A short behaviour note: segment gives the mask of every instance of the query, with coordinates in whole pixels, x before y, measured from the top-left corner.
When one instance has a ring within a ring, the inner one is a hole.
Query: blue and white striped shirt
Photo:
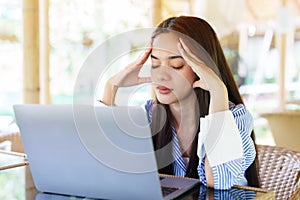
[[[232,113],[241,137],[242,142],[243,154],[241,158],[233,160],[211,167],[212,169],[214,180],[214,189],[228,189],[235,185],[247,185],[247,181],[245,175],[245,171],[251,164],[254,161],[256,154],[254,143],[251,137],[251,132],[253,129],[253,118],[251,114],[246,110],[245,106],[241,104],[235,105],[230,102],[229,105],[229,109]],[[180,150],[179,142],[177,137],[176,130],[172,126],[173,144],[173,156],[175,159],[174,166],[174,175],[181,176],[185,176],[186,172],[186,166]],[[204,167],[204,162],[206,155],[204,151],[202,159],[199,158],[198,172],[200,181],[205,185],[207,185]],[[153,100],[148,100],[145,106],[148,116],[149,120],[152,121],[152,109],[154,102]],[[223,150],[226,152],[226,149]]]

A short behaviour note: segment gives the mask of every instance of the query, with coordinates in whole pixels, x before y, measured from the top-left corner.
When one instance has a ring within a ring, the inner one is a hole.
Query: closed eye
[[[154,69],[155,69],[159,67],[161,65],[153,65],[151,66],[153,70]]]
[[[172,67],[173,69],[178,70],[182,69],[184,66],[185,65],[180,65],[182,66],[175,66],[177,67],[173,66]]]

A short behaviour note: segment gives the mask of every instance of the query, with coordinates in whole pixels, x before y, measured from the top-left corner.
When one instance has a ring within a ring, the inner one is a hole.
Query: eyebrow
[[[179,58],[183,59],[183,57],[179,55],[175,55],[177,56],[171,56],[167,58],[170,59],[175,59]],[[157,57],[151,54],[151,58],[154,59],[159,60]]]

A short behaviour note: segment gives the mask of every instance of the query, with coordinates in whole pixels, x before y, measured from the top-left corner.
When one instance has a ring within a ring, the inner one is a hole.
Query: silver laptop
[[[15,115],[29,163],[30,168],[36,188],[41,192],[104,199],[172,199],[179,196],[199,183],[199,180],[195,180],[165,176],[159,176],[153,148],[150,129],[145,111],[140,107],[97,107],[85,105],[35,105],[25,104],[14,106]]]

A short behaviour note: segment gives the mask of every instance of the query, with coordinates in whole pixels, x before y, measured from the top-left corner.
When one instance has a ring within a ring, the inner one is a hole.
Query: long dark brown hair
[[[171,31],[176,31],[192,39],[202,46],[209,55],[217,68],[220,77],[226,86],[228,93],[229,102],[230,101],[235,104],[244,104],[231,70],[224,55],[222,48],[215,32],[211,26],[204,20],[200,18],[189,16],[182,16],[178,17],[172,17],[165,20],[158,25],[151,38],[154,38],[159,34]],[[172,148],[162,148],[171,143],[172,139],[172,129],[173,117],[168,105],[161,104],[160,102],[156,102],[153,109],[152,118],[153,143],[156,150],[163,149],[163,150],[156,154],[159,170],[160,173],[169,174],[174,174],[173,169],[173,163],[171,159],[172,155]],[[196,134],[193,142],[189,164],[186,173],[186,177],[199,178],[197,170],[199,159],[197,155],[197,143],[198,139]],[[195,88],[194,91],[196,95],[199,106],[200,117],[208,116],[209,109],[210,97],[209,92],[199,88]],[[256,156],[255,161],[250,165],[246,171],[246,177],[248,181],[248,185],[251,186],[259,187],[258,173],[257,172],[258,161]],[[159,163],[166,163],[165,159],[169,159],[171,164],[164,166]],[[161,124],[162,116],[166,116],[166,121],[162,126]],[[253,130],[250,137],[255,141]],[[158,132],[154,131],[161,126],[163,127]],[[199,131],[199,123],[198,125],[198,133]]]

